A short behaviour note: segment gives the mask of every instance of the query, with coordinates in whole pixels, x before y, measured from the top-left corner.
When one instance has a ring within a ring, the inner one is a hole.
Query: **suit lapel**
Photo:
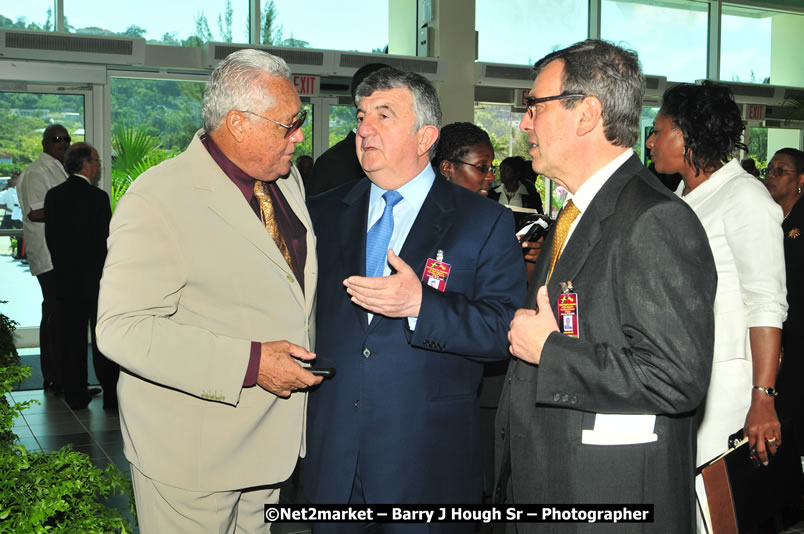
[[[614,212],[617,200],[627,181],[637,174],[642,165],[637,156],[633,155],[613,173],[596,195],[581,218],[565,246],[548,283],[548,294],[551,300],[562,292],[560,282],[574,281],[590,254],[602,237],[602,225]],[[534,274],[534,280],[541,280],[539,285],[534,284],[528,294],[527,305],[535,307],[535,293],[539,286],[544,284],[549,266],[555,226],[545,241],[543,251],[546,255]]]
[[[294,278],[293,273],[270,235],[245,200],[241,192],[219,167],[206,150],[197,134],[186,152],[189,172],[193,173],[193,185],[198,189],[206,191],[209,209],[234,231],[249,241],[281,271],[289,278]],[[300,286],[295,282],[293,292],[301,307],[307,309]],[[307,224],[307,219],[301,219]]]
[[[434,258],[439,247],[444,251],[444,262],[449,263],[449,251],[448,244],[442,243],[442,239],[448,232],[453,222],[452,213],[455,209],[456,201],[447,181],[437,176],[406,238],[399,255],[414,271],[419,276],[423,275],[423,270],[426,260],[430,257]],[[381,321],[386,318],[376,314],[369,328],[373,329]]]
[[[311,311],[317,284],[317,266],[316,239],[309,213],[306,208],[306,204],[299,186],[301,179],[296,168],[292,166],[290,176],[277,180],[277,185],[282,192],[291,209],[302,223],[306,230],[306,258],[304,270],[304,279],[305,295],[311,297],[306,299],[306,313]]]
[[[341,256],[343,259],[346,277],[354,275],[365,276],[365,261],[366,231],[369,203],[369,198],[371,182],[367,179],[357,182],[343,199],[343,209],[338,219],[339,223]],[[367,312],[358,306],[353,305],[354,310],[358,317],[358,322],[365,332],[367,328]]]

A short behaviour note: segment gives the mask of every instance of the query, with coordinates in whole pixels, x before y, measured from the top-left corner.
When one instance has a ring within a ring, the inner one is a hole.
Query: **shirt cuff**
[[[250,387],[256,385],[258,377],[261,352],[261,343],[255,341],[251,342],[250,357],[246,375],[243,384],[244,387]]]

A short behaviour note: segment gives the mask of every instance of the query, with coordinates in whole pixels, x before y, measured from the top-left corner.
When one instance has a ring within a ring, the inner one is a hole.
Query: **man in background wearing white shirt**
[[[45,219],[44,202],[46,194],[51,188],[65,181],[67,176],[62,164],[66,152],[70,145],[71,139],[66,129],[60,124],[53,124],[44,131],[42,142],[43,150],[38,159],[26,168],[20,178],[20,191],[19,198],[23,213],[23,228],[26,245],[26,252],[31,274],[37,276],[43,294],[42,315],[40,326],[40,353],[42,373],[44,378],[43,389],[60,393],[57,350],[60,346],[58,333],[59,329],[53,306],[55,283],[52,261],[45,240]]]

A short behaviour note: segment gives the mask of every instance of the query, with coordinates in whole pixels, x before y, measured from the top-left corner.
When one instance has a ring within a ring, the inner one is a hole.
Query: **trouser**
[[[104,405],[108,407],[117,406],[116,386],[119,375],[119,366],[104,356],[98,348],[95,331],[97,319],[97,299],[76,299],[74,300],[59,300],[58,305],[63,323],[64,348],[63,355],[62,375],[66,401],[70,404],[80,404],[84,401],[88,402],[87,391],[88,370],[87,365],[87,328],[91,333],[91,343],[95,373],[104,392]]]
[[[131,464],[131,477],[134,489],[138,523],[141,534],[159,534],[170,533],[193,534],[270,534],[270,523],[264,523],[264,504],[278,504],[279,490],[277,486],[266,486],[229,491],[209,492],[188,490],[167,485],[148,477]]]
[[[40,346],[40,364],[45,383],[59,384],[61,380],[61,366],[62,330],[58,315],[58,306],[56,301],[57,283],[55,271],[51,270],[36,276],[40,285],[43,297],[42,306],[42,313],[39,332]]]

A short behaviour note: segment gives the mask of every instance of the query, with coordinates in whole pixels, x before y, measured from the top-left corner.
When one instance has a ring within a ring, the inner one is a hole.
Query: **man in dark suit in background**
[[[305,489],[313,503],[480,503],[483,495],[483,470],[477,395],[483,372],[483,362],[507,358],[506,329],[525,292],[524,268],[510,210],[436,176],[430,164],[442,114],[434,86],[421,76],[387,68],[370,75],[357,89],[358,118],[357,155],[369,179],[341,187],[309,201],[318,247],[320,265],[317,322],[317,366],[337,368],[337,375],[310,394]],[[383,531],[473,531],[473,523],[422,525],[383,524]],[[318,532],[329,532],[329,525],[313,525]],[[335,530],[352,531],[358,527],[337,525]]]
[[[315,160],[309,180],[305,180],[305,191],[308,198],[314,195],[328,191],[341,185],[364,177],[365,175],[356,154],[355,147],[356,134],[353,129],[346,137],[328,149]],[[350,88],[353,104],[355,101],[356,91],[361,82],[369,75],[388,66],[381,63],[370,63],[359,68],[352,77]]]
[[[59,313],[64,325],[64,356],[61,367],[62,381],[66,401],[74,409],[83,409],[89,404],[92,391],[87,389],[87,327],[90,327],[93,355],[93,366],[104,393],[104,408],[117,409],[116,386],[120,368],[101,354],[97,347],[95,332],[99,286],[106,255],[106,240],[108,236],[111,213],[108,194],[95,186],[100,176],[100,161],[97,149],[86,143],[76,143],[65,153],[64,166],[69,176],[65,182],[49,190],[45,198],[45,211],[47,215],[45,234],[55,271]]]
[[[594,532],[641,532],[688,533],[694,531],[695,410],[707,390],[711,369],[714,334],[713,305],[717,276],[706,236],[695,214],[645,169],[631,148],[637,140],[644,85],[637,55],[603,41],[588,40],[548,55],[535,65],[537,75],[519,128],[528,134],[534,170],[567,188],[571,197],[544,243],[524,309],[517,312],[508,334],[514,359],[509,369],[497,417],[497,501],[519,503],[642,503],[655,505],[655,523],[595,524]],[[545,533],[587,531],[585,523],[542,524],[509,524],[509,530]]]

